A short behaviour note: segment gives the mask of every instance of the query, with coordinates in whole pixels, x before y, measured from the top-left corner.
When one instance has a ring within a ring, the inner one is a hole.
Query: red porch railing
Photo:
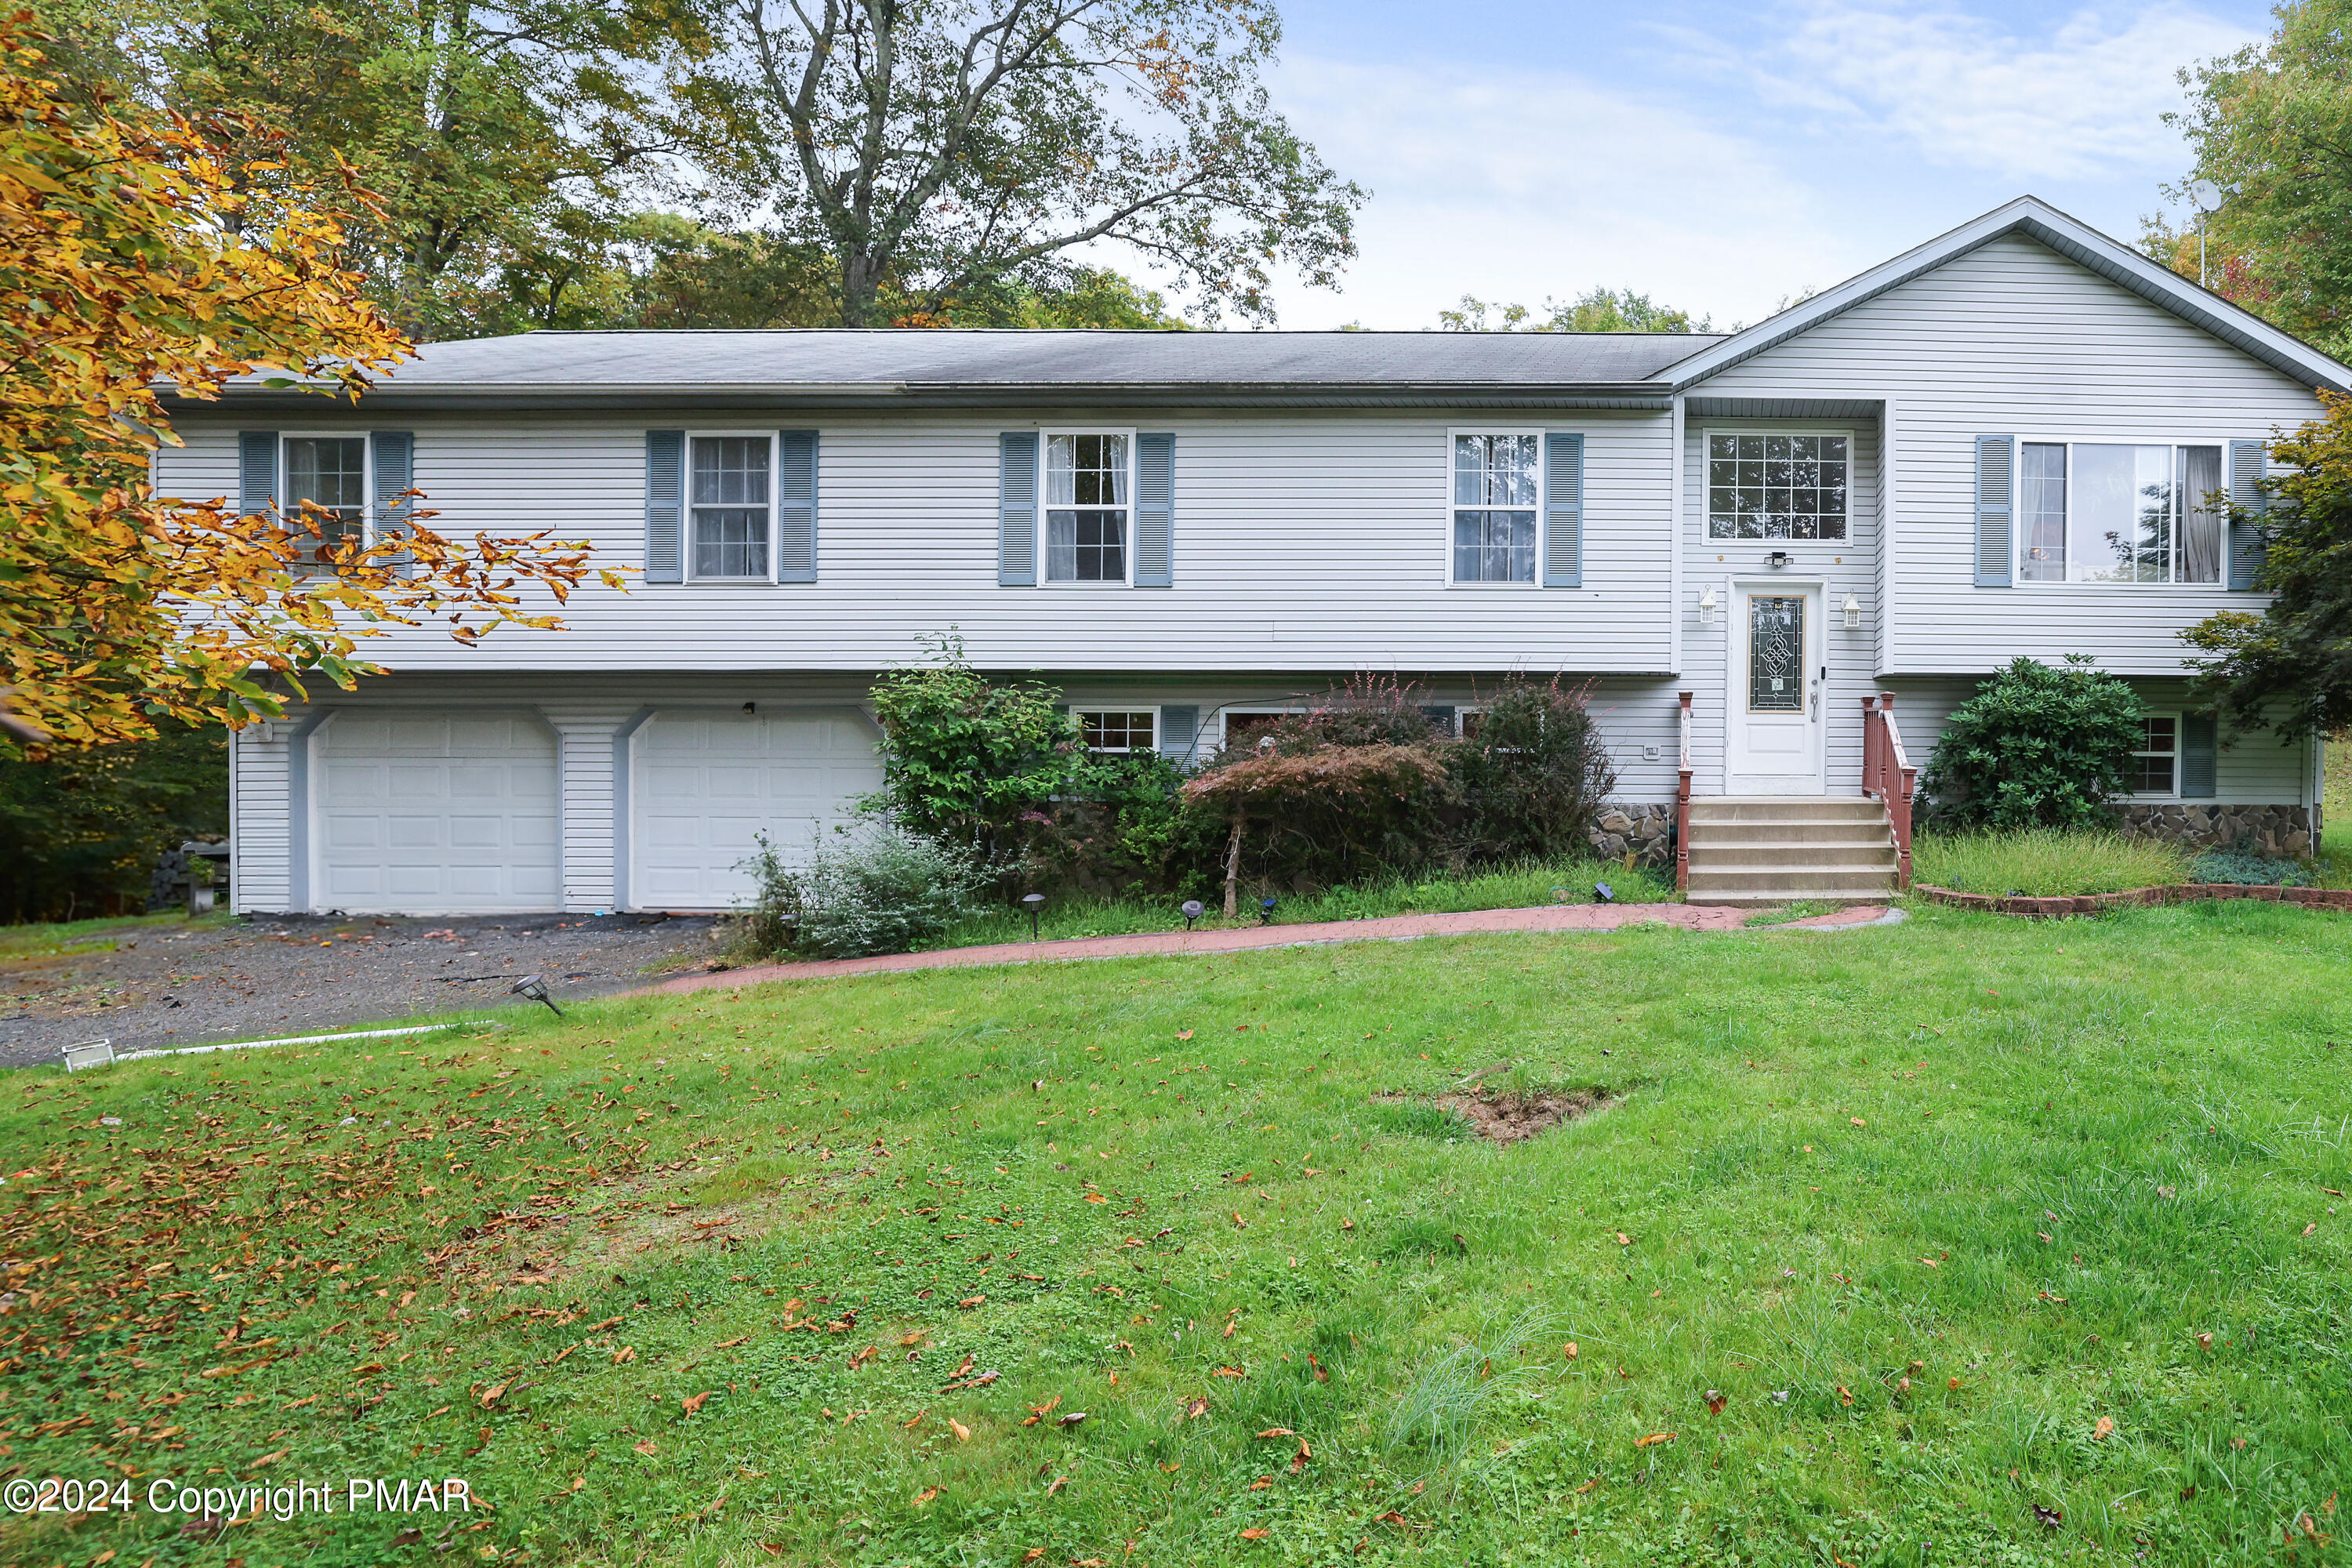
[[[1882,691],[1876,699],[1863,697],[1864,739],[1863,794],[1885,803],[1898,849],[1898,887],[1906,891],[1912,884],[1913,805],[1916,771],[1908,759],[1893,713],[1894,693]]]
[[[1679,770],[1675,847],[1677,891],[1679,896],[1686,896],[1688,877],[1688,838],[1693,773],[1691,733],[1693,692],[1684,691],[1679,694]]]

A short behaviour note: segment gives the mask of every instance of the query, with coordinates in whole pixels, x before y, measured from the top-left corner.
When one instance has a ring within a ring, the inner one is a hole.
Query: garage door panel
[[[741,863],[755,854],[763,833],[790,859],[803,859],[823,834],[853,817],[856,799],[879,788],[881,778],[874,730],[863,719],[849,713],[723,714],[671,711],[656,713],[632,739],[631,901],[640,907],[724,910],[748,901],[755,889]]]
[[[373,717],[341,713],[318,731],[318,907],[355,911],[429,913],[552,909],[560,903],[560,834],[555,742],[552,733],[530,713]]]

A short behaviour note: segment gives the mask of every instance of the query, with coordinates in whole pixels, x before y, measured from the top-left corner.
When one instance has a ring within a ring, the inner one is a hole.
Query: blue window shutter
[[[646,437],[645,582],[674,584],[682,582],[683,534],[684,432],[676,430],[647,430]]]
[[[779,450],[777,580],[783,583],[813,583],[816,581],[816,516],[818,488],[818,431],[788,429],[781,431]]]
[[[1975,511],[1976,521],[1974,584],[1980,587],[2012,587],[2014,459],[2014,437],[2007,435],[1979,435],[1975,438],[1976,457]]]
[[[1136,439],[1138,458],[1134,586],[1140,587],[1172,587],[1172,501],[1174,435],[1171,433],[1139,433]]]
[[[414,487],[414,435],[404,431],[373,431],[370,437],[374,479],[374,503],[372,522],[376,540],[396,538],[408,533],[413,507],[405,493]]]
[[[265,515],[272,512],[278,487],[279,437],[277,431],[247,431],[239,432],[240,516]]]
[[[1584,437],[1580,433],[1550,433],[1546,436],[1546,506],[1543,585],[1549,587],[1578,587],[1581,585],[1581,531],[1583,494]]]
[[[1160,750],[1162,756],[1180,764],[1189,763],[1198,735],[1200,710],[1197,705],[1163,705],[1160,710]]]
[[[1036,561],[1038,509],[1037,479],[1039,435],[1035,430],[1006,432],[1000,436],[1000,500],[999,583],[1005,586],[1034,586],[1037,581]]]
[[[2230,442],[2230,493],[2233,512],[2258,514],[2267,509],[2267,498],[2259,487],[2267,471],[2266,444],[2257,440],[2236,440]],[[2230,527],[2227,589],[2242,591],[2253,589],[2267,551],[2258,525],[2233,516]]]
[[[2179,792],[2184,798],[2213,798],[2217,794],[2217,721],[2213,715],[2185,714],[2181,723]]]

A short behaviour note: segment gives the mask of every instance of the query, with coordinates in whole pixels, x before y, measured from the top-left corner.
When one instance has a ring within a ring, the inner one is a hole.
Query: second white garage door
[[[757,850],[756,836],[764,831],[788,859],[802,856],[835,826],[851,820],[856,798],[877,790],[883,781],[874,726],[853,709],[761,714],[702,710],[657,711],[632,738],[629,904],[645,910],[724,910],[750,901],[754,883],[739,865]]]
[[[429,913],[544,911],[560,908],[556,741],[550,728],[534,715],[520,712],[401,715],[347,710],[335,714],[310,739],[316,848],[310,905],[321,911]]]

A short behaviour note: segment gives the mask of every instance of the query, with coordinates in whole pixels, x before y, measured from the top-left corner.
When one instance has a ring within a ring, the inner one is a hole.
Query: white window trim
[[[2227,592],[2230,574],[2230,538],[2225,515],[2219,580],[2210,584],[2172,581],[2154,583],[2061,579],[2056,581],[2029,580],[2023,574],[2026,549],[2022,465],[2022,446],[2058,444],[2066,447],[2065,481],[2068,510],[2066,523],[2071,549],[2072,508],[2075,492],[2072,450],[2077,445],[2164,447],[2174,450],[2173,474],[2179,473],[2179,449],[2189,446],[2220,447],[2221,451],[2221,490],[2231,490],[2230,437],[2105,437],[2092,438],[2071,435],[2017,435],[2012,437],[2011,473],[2011,583],[2014,587],[2038,591],[2094,590]],[[2176,493],[2173,537],[2176,566],[2179,548],[2181,498]]]
[[[1136,563],[1138,446],[1136,427],[1093,426],[1041,426],[1037,457],[1034,579],[1038,587],[1064,591],[1112,591],[1132,587]],[[1075,508],[1056,508],[1048,499],[1051,441],[1057,437],[1115,436],[1124,438],[1127,465],[1125,542],[1122,556],[1125,576],[1119,581],[1052,580],[1048,569],[1049,512],[1055,510],[1082,510]]]
[[[781,468],[778,430],[769,429],[708,428],[686,430],[682,464],[681,543],[685,581],[720,584],[774,584],[777,568],[777,517]],[[770,458],[766,534],[768,571],[763,574],[702,574],[695,570],[696,540],[693,468],[694,441],[706,438],[766,439]]]
[[[2170,718],[2174,724],[2174,749],[2172,754],[2172,784],[2169,790],[2163,792],[2120,792],[2123,797],[2137,803],[2164,803],[2180,801],[2186,798],[2179,792],[2185,759],[2186,711],[2168,709],[2143,709],[2144,718]],[[2135,747],[2135,756],[2154,754],[2141,752]]]
[[[1152,721],[1152,745],[1147,748],[1125,747],[1088,748],[1104,755],[1155,754],[1158,751],[1163,734],[1160,708],[1157,705],[1098,703],[1083,706],[1073,705],[1068,710],[1073,718],[1081,718],[1087,715],[1150,713]]]
[[[300,507],[289,497],[290,466],[288,458],[289,442],[308,439],[359,440],[362,448],[362,548],[376,543],[376,479],[373,439],[371,432],[326,429],[279,430],[278,437],[273,496],[280,520],[289,525],[301,520]]]
[[[1543,428],[1493,426],[1449,426],[1444,447],[1443,531],[1445,581],[1448,587],[1473,591],[1522,591],[1541,589],[1549,548],[1549,458]],[[1457,438],[1467,436],[1535,437],[1537,440],[1536,553],[1534,576],[1527,582],[1500,582],[1460,579],[1455,572],[1454,514],[1459,510],[1491,510],[1520,508],[1458,507],[1454,498],[1455,450]]]
[[[1854,543],[1856,516],[1855,484],[1860,442],[1856,429],[1850,427],[1811,427],[1773,426],[1768,428],[1711,426],[1701,428],[1699,447],[1698,512],[1701,542],[1709,546],[1741,545],[1828,547],[1833,552],[1845,550]],[[1796,437],[1835,437],[1846,441],[1846,502],[1844,536],[1839,539],[1764,538],[1719,538],[1712,533],[1711,487],[1708,471],[1714,437],[1775,436]]]

